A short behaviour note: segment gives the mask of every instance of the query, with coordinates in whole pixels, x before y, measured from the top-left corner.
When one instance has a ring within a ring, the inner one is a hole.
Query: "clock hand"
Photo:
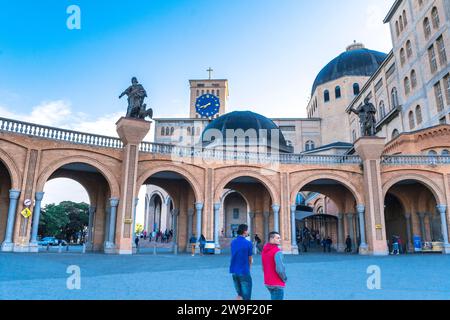
[[[211,103],[209,103],[201,107],[199,108],[201,109],[206,109],[209,105],[210,107]]]

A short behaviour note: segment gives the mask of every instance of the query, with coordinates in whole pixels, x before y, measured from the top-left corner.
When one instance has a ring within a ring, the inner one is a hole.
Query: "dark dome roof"
[[[388,56],[384,53],[367,49],[361,44],[355,44],[348,47],[346,52],[343,53],[334,59],[321,70],[315,80],[312,90],[311,95],[313,95],[317,87],[321,85],[345,76],[365,76],[369,77],[373,75],[386,58]]]
[[[289,153],[293,153],[293,148],[287,145],[284,135],[277,125],[271,120],[259,114],[249,111],[236,111],[224,115],[211,122],[205,129],[202,134],[202,142],[206,141],[203,138],[206,131],[212,129],[218,130],[222,132],[222,136],[226,139],[226,130],[243,130],[244,132],[250,129],[256,130],[257,138],[259,139],[260,130],[267,130],[267,136],[268,144],[271,144],[271,130],[279,130],[279,148],[280,152]]]

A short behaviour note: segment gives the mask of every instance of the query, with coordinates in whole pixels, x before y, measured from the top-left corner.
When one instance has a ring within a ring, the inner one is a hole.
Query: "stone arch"
[[[218,202],[221,197],[221,194],[227,184],[240,177],[249,177],[253,178],[257,180],[265,186],[271,197],[273,204],[280,204],[280,197],[278,192],[276,191],[277,189],[271,181],[267,178],[253,171],[246,170],[242,171],[239,171],[227,176],[220,181],[215,189],[214,198],[214,202]]]
[[[83,187],[83,188],[86,192],[88,196],[90,203],[91,204],[96,203],[93,201],[95,197],[95,193],[89,185],[85,180],[81,178],[76,176],[77,175],[61,174],[63,175],[59,175],[52,178],[51,176],[48,178],[46,182],[53,181],[51,180],[58,179],[69,179],[74,181]]]
[[[385,198],[389,190],[396,184],[402,181],[408,180],[412,180],[417,182],[425,186],[433,195],[438,203],[438,204],[442,204],[446,203],[445,197],[439,187],[430,179],[420,174],[413,174],[409,173],[409,174],[400,173],[383,184],[382,190],[383,192],[383,198]]]
[[[137,180],[136,189],[137,193],[141,187],[145,182],[146,180],[155,174],[161,172],[172,172],[180,174],[190,185],[194,192],[196,202],[203,202],[202,191],[201,193],[200,185],[197,180],[190,172],[185,169],[178,166],[172,165],[164,165],[160,166],[146,170]],[[170,193],[169,196],[170,198]]]
[[[243,193],[236,190],[232,190],[230,189],[223,194],[220,199],[220,203],[223,203],[225,201],[226,197],[234,193],[236,193],[240,195],[245,201],[247,205],[248,208],[250,208],[250,203],[247,198]]]
[[[319,173],[308,177],[307,179],[302,180],[296,184],[292,190],[290,200],[291,198],[291,203],[295,203],[295,200],[298,193],[301,190],[308,184],[314,181],[319,180],[327,179],[328,180],[333,180],[343,185],[353,196],[357,204],[365,204],[363,195],[358,192],[354,184],[350,182],[352,180],[347,178],[347,180],[343,177],[339,175],[332,173]]]
[[[0,149],[0,161],[4,164],[8,171],[11,181],[11,189],[16,190],[20,190],[20,185],[21,177],[20,172],[17,167],[17,166],[11,157],[4,151]]]
[[[36,189],[38,192],[43,190],[45,184],[53,173],[60,168],[65,165],[73,163],[82,163],[90,165],[98,170],[104,177],[107,181],[110,189],[111,198],[120,198],[120,188],[118,183],[116,179],[110,170],[97,160],[86,156],[77,156],[75,157],[67,157],[56,161],[50,164],[45,170],[40,173],[37,184]]]
[[[148,199],[150,202],[152,198],[156,195],[158,195],[161,199],[163,204],[165,204],[167,200],[167,198],[170,198],[168,197],[164,197],[164,196],[159,190],[155,190],[150,194],[148,195]]]

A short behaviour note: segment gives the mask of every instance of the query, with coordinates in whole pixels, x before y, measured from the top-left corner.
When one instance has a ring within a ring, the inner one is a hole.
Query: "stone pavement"
[[[225,300],[234,299],[235,293],[231,277],[228,273],[229,256],[200,256],[160,254],[155,256],[151,254],[146,254],[131,256],[109,256],[100,254],[54,253],[26,254],[2,254],[0,256],[0,299],[122,299],[151,300],[155,299],[180,300]],[[367,299],[450,299],[450,256],[438,255],[418,255],[379,257],[363,257],[356,255],[337,255],[306,254],[298,256],[285,256],[288,281],[286,292],[286,299],[294,300]],[[260,256],[256,256],[253,271],[253,299],[267,300],[269,295],[263,284]],[[381,268],[381,290],[368,290],[367,285],[367,268],[374,264]],[[81,290],[68,290],[66,284],[67,278],[71,275],[65,272],[70,265],[78,265],[81,270]]]

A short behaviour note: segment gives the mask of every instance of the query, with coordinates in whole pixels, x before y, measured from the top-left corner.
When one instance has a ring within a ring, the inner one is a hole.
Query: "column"
[[[203,203],[197,203],[195,204],[196,212],[196,228],[197,238],[196,253],[200,253],[200,245],[199,241],[200,237],[202,234],[202,217]]]
[[[354,236],[354,231],[353,220],[354,214],[347,214],[347,223],[350,237],[352,240],[352,253],[356,246],[356,242]]]
[[[437,208],[438,212],[440,213],[442,234],[444,241],[444,249],[443,253],[448,254],[450,254],[450,246],[448,236],[448,226],[446,216],[447,206],[445,205],[438,205]]]
[[[137,207],[139,200],[139,198],[135,198],[134,200],[133,211],[133,215],[132,232],[132,240],[131,238],[132,243],[132,247],[135,248],[136,246],[135,242],[136,234],[136,213]]]
[[[96,211],[96,207],[94,206],[90,206],[89,209],[89,220],[87,233],[87,237],[85,240],[86,249],[88,250],[92,250],[93,246],[93,231],[94,225],[93,227],[94,221],[94,216]]]
[[[406,224],[407,230],[407,251],[410,252],[414,252],[411,229],[411,214],[409,213],[405,213]]]
[[[366,242],[365,218],[365,205],[359,204],[361,205],[357,205],[357,209],[359,220],[358,218],[359,224],[360,244],[359,250],[359,254],[364,255],[368,254],[368,246]]]
[[[274,215],[274,231],[279,232],[280,232],[279,225],[279,216],[280,206],[276,204],[272,205],[272,207]]]
[[[422,242],[425,242],[426,240],[426,232],[424,220],[425,218],[425,213],[423,213],[419,212],[418,214],[417,212],[419,219],[421,232],[422,238]]]
[[[344,214],[340,213],[338,215],[338,252],[344,252],[345,250],[345,244],[344,225]]]
[[[291,205],[291,248],[292,254],[299,254],[298,246],[297,242],[296,231],[296,214],[297,206],[295,205]]]
[[[215,250],[215,254],[220,254],[221,250],[220,243],[220,237],[219,239],[220,233],[220,229],[219,231],[220,225],[220,213],[221,203],[215,203],[214,206],[214,232]]]
[[[178,253],[178,223],[179,209],[173,209],[171,213],[172,213],[173,223],[173,246],[174,254],[177,255]]]
[[[269,222],[270,212],[264,212],[264,236],[263,243],[267,243],[268,242],[269,230]]]
[[[17,190],[10,190],[9,193],[10,194],[9,201],[9,205],[7,225],[5,237],[5,239],[2,245],[2,251],[5,252],[12,252],[13,250],[13,239],[12,239],[16,213],[18,200],[20,195],[21,191]]]
[[[250,240],[253,242],[254,234],[253,228],[254,224],[255,213],[253,212],[249,212],[248,215],[248,228]]]
[[[109,238],[110,220],[111,211],[111,207],[107,205],[105,209],[105,217],[104,234],[105,244]]]
[[[187,252],[189,253],[191,249],[191,245],[190,240],[193,235],[193,221],[194,209],[190,208],[188,210],[188,215],[187,230],[188,228],[187,235],[188,239],[187,244]]]
[[[38,230],[41,211],[41,207],[42,201],[44,194],[44,192],[36,192],[35,197],[35,203],[33,211],[33,220],[31,237],[30,242],[30,251],[33,252],[38,252],[38,243],[37,239],[38,235]]]
[[[428,216],[429,223],[430,239],[430,241],[434,241],[433,237],[434,233],[433,226],[433,214],[431,212],[427,212],[429,213],[426,213],[427,218]]]
[[[119,199],[115,198],[111,198],[110,201],[110,207],[111,205],[110,211],[109,226],[107,242],[105,244],[105,253],[115,253],[115,242],[114,244],[115,236],[115,230],[116,224],[117,210],[119,203]]]

